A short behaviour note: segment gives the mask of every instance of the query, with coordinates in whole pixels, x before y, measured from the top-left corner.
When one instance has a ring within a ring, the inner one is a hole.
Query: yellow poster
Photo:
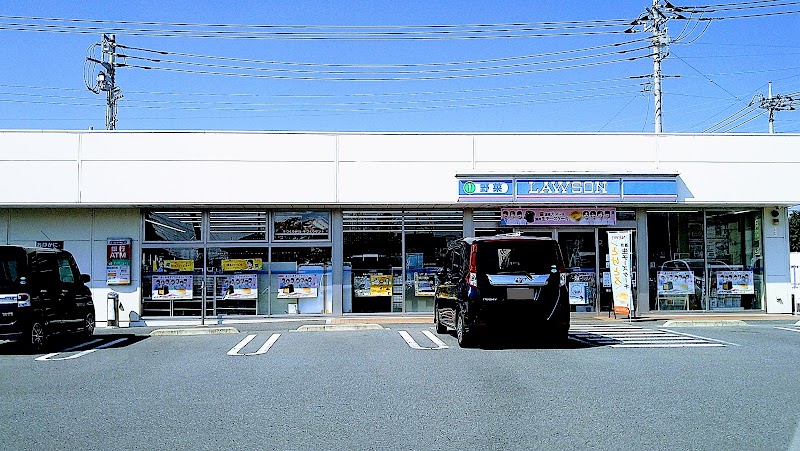
[[[154,261],[153,265],[154,267],[154,272],[165,272],[166,270],[183,271],[187,271],[189,272],[194,271],[194,260],[161,260],[159,259]]]
[[[262,258],[254,258],[252,259],[228,259],[222,260],[222,270],[225,271],[256,270],[262,270]]]
[[[392,296],[392,275],[387,275],[374,274],[370,276],[370,296]]]

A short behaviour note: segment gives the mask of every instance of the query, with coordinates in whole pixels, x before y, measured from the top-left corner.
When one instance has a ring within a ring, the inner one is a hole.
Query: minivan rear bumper
[[[507,300],[500,300],[492,302],[476,302],[471,305],[468,311],[472,326],[481,327],[500,327],[509,326],[513,327],[528,326],[535,328],[540,327],[551,327],[560,325],[569,326],[569,309],[565,302],[561,302],[556,306],[551,302]]]

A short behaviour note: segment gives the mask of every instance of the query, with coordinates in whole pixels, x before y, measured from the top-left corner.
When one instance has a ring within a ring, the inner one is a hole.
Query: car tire
[[[434,320],[436,328],[436,333],[439,334],[445,334],[447,331],[447,327],[441,323],[438,311],[436,308],[434,316]]]
[[[88,313],[84,321],[84,327],[83,334],[87,337],[91,337],[94,335],[95,325],[95,319],[93,313]]]
[[[39,351],[44,348],[47,340],[47,335],[45,327],[43,323],[38,321],[33,321],[28,330],[28,335],[26,344],[29,349],[33,351]]]
[[[463,310],[459,310],[456,320],[456,336],[459,346],[463,348],[468,348],[474,346],[474,332],[470,330],[466,320],[466,316]]]

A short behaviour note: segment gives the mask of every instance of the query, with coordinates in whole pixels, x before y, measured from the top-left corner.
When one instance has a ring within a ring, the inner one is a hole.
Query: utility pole
[[[774,123],[774,115],[775,111],[783,111],[794,110],[795,102],[799,100],[789,96],[783,96],[779,95],[773,96],[772,91],[772,82],[769,82],[768,87],[768,95],[766,98],[760,94],[751,102],[751,105],[758,101],[759,107],[769,111],[769,134],[775,134]]]
[[[651,8],[645,8],[646,12],[633,21],[630,28],[626,32],[634,33],[634,28],[641,25],[644,32],[650,32],[653,64],[653,75],[654,115],[655,133],[662,133],[663,129],[662,102],[662,83],[663,75],[661,69],[661,63],[669,54],[668,48],[669,40],[666,24],[670,18],[686,19],[673,10],[677,9],[668,2],[663,6],[660,0],[653,0]],[[664,11],[671,13],[669,18]]]
[[[87,82],[87,87],[95,93],[106,92],[106,130],[115,130],[117,121],[117,103],[123,96],[120,88],[116,86],[115,75],[115,70],[118,65],[116,61],[116,48],[115,35],[112,34],[108,35],[104,34],[102,38],[102,60],[98,60],[87,56],[87,60],[101,65],[104,69],[97,74],[96,85],[90,87]]]

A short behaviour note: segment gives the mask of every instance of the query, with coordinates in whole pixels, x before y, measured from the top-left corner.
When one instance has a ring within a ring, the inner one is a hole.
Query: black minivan
[[[49,336],[67,332],[83,333],[88,336],[93,335],[95,326],[95,311],[90,289],[85,285],[90,279],[87,274],[81,274],[72,255],[67,251],[56,249],[14,246],[0,246],[0,339],[20,341],[36,351],[44,347]]]
[[[456,241],[449,247],[445,267],[439,272],[439,284],[435,293],[434,319],[437,333],[445,333],[450,328],[455,329],[459,345],[465,347],[474,345],[480,332],[490,329],[511,328],[526,335],[564,341],[568,336],[570,318],[565,268],[558,243],[555,239],[508,234],[486,237],[464,238]]]

